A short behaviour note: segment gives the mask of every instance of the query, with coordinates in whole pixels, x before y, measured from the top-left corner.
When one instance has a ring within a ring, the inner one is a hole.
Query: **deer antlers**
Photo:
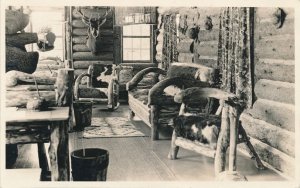
[[[100,15],[96,13],[92,13],[89,18],[83,14],[81,10],[81,7],[77,7],[76,9],[78,13],[82,16],[82,20],[85,24],[89,26],[88,31],[88,32],[92,32],[91,33],[94,38],[97,38],[99,36],[100,28],[106,21],[106,17],[111,10],[111,8],[107,8],[106,12],[102,15],[100,17]],[[92,16],[93,14],[97,14],[98,16],[97,18],[93,18]]]

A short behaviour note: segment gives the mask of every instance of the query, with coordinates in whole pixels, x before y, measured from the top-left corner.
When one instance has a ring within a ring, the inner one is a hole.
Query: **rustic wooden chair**
[[[89,66],[87,73],[83,73],[76,78],[74,89],[74,99],[79,101],[84,100],[82,101],[103,102],[107,102],[107,108],[110,110],[116,110],[119,106],[119,89],[118,76],[119,68],[114,65],[93,64]],[[84,77],[87,77],[86,87],[81,87],[81,84]]]
[[[178,115],[180,104],[174,102],[174,94],[180,90],[183,89],[196,86],[201,87],[210,87],[214,82],[214,78],[217,70],[199,64],[189,63],[185,63],[172,63],[167,72],[166,71],[156,67],[149,67],[138,72],[126,85],[128,93],[128,102],[131,112],[130,116],[132,117],[136,115],[141,119],[149,126],[151,127],[151,136],[152,140],[159,140],[159,132],[163,132],[162,129],[166,132],[173,129],[169,125],[170,120]],[[196,111],[202,110],[197,107],[193,109]],[[162,78],[159,80],[159,74]]]
[[[229,170],[235,171],[236,167],[236,146],[240,143],[245,143],[250,150],[251,158],[256,160],[256,164],[259,169],[264,169],[264,166],[255,151],[245,131],[239,121],[239,116],[241,112],[242,106],[235,95],[215,88],[207,88],[193,87],[184,90],[176,94],[174,98],[174,101],[181,104],[179,115],[184,118],[192,115],[198,122],[206,124],[219,124],[220,128],[220,131],[217,139],[216,148],[212,147],[208,144],[204,144],[198,141],[193,141],[185,136],[186,126],[174,123],[174,129],[171,144],[171,148],[168,157],[170,159],[176,159],[180,147],[197,152],[208,157],[215,158],[215,172],[217,174],[225,170],[225,166],[226,162],[225,157],[227,148],[230,147],[229,156]],[[216,102],[219,106],[214,114],[212,114],[213,110],[209,109],[204,113],[192,114],[188,112],[188,105],[194,103],[202,104],[205,99],[211,103],[207,105],[210,109]],[[184,121],[180,122],[184,124]]]

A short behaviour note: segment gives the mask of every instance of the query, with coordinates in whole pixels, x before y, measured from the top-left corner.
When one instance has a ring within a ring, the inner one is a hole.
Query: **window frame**
[[[132,25],[142,25],[140,24],[127,24],[129,25],[125,25],[122,27],[121,38],[121,49],[122,63],[155,63],[154,57],[155,41],[155,32],[157,27],[156,24],[146,24],[144,25],[149,25],[150,29],[150,36],[144,36],[132,35],[134,36],[123,35],[123,27],[126,26],[126,27]],[[148,60],[124,60],[123,53],[124,51],[123,38],[149,38],[150,42],[149,50],[150,56],[149,55],[150,59]]]

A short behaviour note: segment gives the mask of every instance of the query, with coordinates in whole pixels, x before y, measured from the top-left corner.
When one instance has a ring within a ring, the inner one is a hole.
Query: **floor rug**
[[[136,128],[127,118],[121,117],[107,117],[103,118],[99,117],[93,117],[92,119],[91,126],[85,127],[84,131],[83,132],[83,137],[86,138],[99,138],[120,137],[136,137],[147,136],[138,130]]]

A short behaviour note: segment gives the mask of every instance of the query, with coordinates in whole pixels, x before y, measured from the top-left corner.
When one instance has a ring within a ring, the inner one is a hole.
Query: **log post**
[[[67,20],[65,33],[66,37],[65,35],[66,45],[66,59],[70,60],[73,59],[72,42],[72,25],[71,27],[72,20],[72,16],[70,15],[72,10],[72,8],[68,6],[66,7],[65,8],[65,20]]]
[[[56,90],[56,98],[57,106],[61,107],[64,106],[69,106],[71,105],[73,100],[72,95],[73,85],[74,73],[74,69],[64,68],[66,69],[59,69],[58,72],[57,79],[55,84]]]
[[[229,106],[229,110],[230,128],[230,140],[229,157],[229,171],[236,171],[236,153],[237,147],[238,127],[238,122],[237,118],[239,118],[238,110],[235,107]]]
[[[68,59],[70,60],[65,60],[64,65],[65,63],[65,68],[68,68],[73,69],[74,67],[72,60]]]
[[[151,105],[151,110],[150,115],[151,113],[150,118],[151,118],[150,121],[152,127],[151,128],[151,137],[153,141],[159,139],[158,128],[159,112],[158,114],[159,108],[157,105]]]
[[[61,122],[54,122],[51,126],[50,144],[49,151],[49,155],[51,166],[51,177],[52,181],[68,181],[70,177],[69,151],[68,140],[68,125],[71,121],[72,118],[69,118],[69,121]],[[56,102],[58,107],[67,106],[72,106],[72,102],[73,100],[72,95],[72,91],[74,75],[74,69],[70,69],[64,68],[66,69],[59,69],[56,84],[55,83],[56,89]],[[70,107],[69,115],[71,116],[72,112]]]
[[[54,181],[69,181],[70,177],[70,171],[69,156],[68,135],[68,122],[53,122],[51,126],[50,145],[49,149],[48,151],[50,160],[51,168],[51,180]]]
[[[182,103],[180,107],[179,113],[178,116],[183,115],[186,113],[186,104],[184,103]]]
[[[173,131],[171,143],[171,146],[168,156],[169,159],[173,160],[177,158],[177,155],[179,150],[179,146],[176,145],[175,142],[177,138],[176,132],[174,129]]]
[[[251,159],[255,159],[256,161],[256,167],[261,170],[267,169],[266,168],[263,164],[255,150],[249,139],[245,130],[242,125],[239,125],[239,134],[246,140],[245,144],[249,150],[249,154],[251,155]],[[240,121],[239,123],[241,123]]]
[[[216,153],[215,158],[215,175],[217,175],[221,172],[225,171],[226,157],[226,152],[229,145],[229,133],[230,129],[229,128],[228,105],[226,104],[225,103],[222,112],[221,130],[220,131],[218,140],[217,145]]]
[[[48,160],[47,159],[45,147],[44,143],[37,143],[38,147],[38,151],[39,165],[42,170],[40,180],[43,181],[47,181],[51,179],[49,175],[50,175],[49,170]]]

